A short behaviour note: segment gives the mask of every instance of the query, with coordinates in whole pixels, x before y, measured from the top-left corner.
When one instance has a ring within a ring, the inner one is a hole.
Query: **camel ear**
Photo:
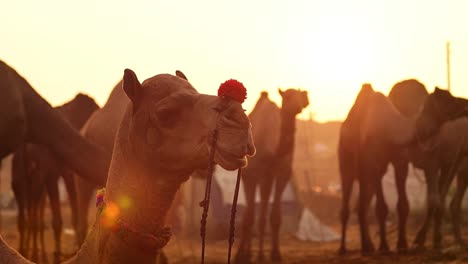
[[[278,90],[279,94],[283,97],[284,93],[279,87]]]
[[[133,71],[129,69],[125,69],[124,72],[123,83],[122,85],[125,92],[129,99],[132,101],[133,107],[134,112],[135,112],[141,102],[142,92],[142,86],[139,81],[136,75]]]
[[[178,70],[176,70],[176,76],[177,76],[188,81],[187,76],[186,78],[185,74]]]

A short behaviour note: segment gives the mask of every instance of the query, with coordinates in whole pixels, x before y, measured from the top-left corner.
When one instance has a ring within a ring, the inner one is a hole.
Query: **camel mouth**
[[[225,151],[219,149],[215,154],[215,163],[219,165],[225,169],[229,171],[237,170],[238,169],[246,166],[247,164],[247,159],[246,155],[236,155],[229,152]]]

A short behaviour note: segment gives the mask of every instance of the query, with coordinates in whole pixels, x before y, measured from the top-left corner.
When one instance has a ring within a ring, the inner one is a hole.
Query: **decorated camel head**
[[[436,87],[433,93],[429,94],[424,103],[423,108],[416,121],[416,128],[419,139],[424,139],[435,134],[442,125],[446,122],[468,114],[468,100],[463,98],[455,97],[448,91]]]
[[[170,172],[187,174],[196,169],[204,167],[208,165],[210,134],[217,128],[219,132],[215,162],[227,170],[233,170],[246,165],[246,155],[251,155],[255,152],[251,138],[250,123],[240,103],[229,96],[216,96],[199,94],[185,79],[171,75],[163,74],[152,77],[140,84],[135,73],[126,69],[124,77],[123,88],[131,101],[131,111],[127,112],[122,122],[120,136],[124,133],[128,140],[127,142],[118,142],[121,138],[115,143],[123,143],[129,147],[126,151],[144,167]]]
[[[98,197],[99,210],[95,223],[80,250],[68,263],[155,263],[158,252],[168,242],[170,234],[164,226],[165,218],[180,184],[187,179],[195,170],[206,168],[210,162],[210,155],[213,132],[217,129],[217,141],[214,162],[228,170],[234,170],[247,165],[246,156],[255,154],[255,149],[251,135],[251,126],[241,104],[246,97],[245,88],[236,80],[229,80],[221,86],[217,96],[199,94],[185,78],[184,74],[177,73],[177,76],[166,74],[157,75],[140,83],[133,70],[125,69],[122,87],[130,101],[116,137],[109,174],[104,195]],[[0,262],[5,259],[9,263],[28,263],[9,259],[17,256],[8,251],[0,240]]]

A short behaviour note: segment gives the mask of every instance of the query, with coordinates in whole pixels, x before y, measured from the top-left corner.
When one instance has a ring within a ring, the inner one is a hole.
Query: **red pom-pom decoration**
[[[246,89],[242,83],[236,80],[232,79],[230,79],[221,84],[218,90],[218,96],[224,97],[228,97],[241,103],[243,103],[247,97],[247,93]]]

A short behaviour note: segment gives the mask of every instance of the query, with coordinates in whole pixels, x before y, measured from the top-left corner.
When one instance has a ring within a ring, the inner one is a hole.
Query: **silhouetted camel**
[[[38,144],[42,145],[48,148],[59,160],[64,162],[67,166],[75,171],[79,172],[81,176],[96,182],[104,182],[106,179],[98,179],[108,171],[110,160],[110,155],[106,155],[100,148],[92,144],[83,138],[76,130],[72,128],[64,118],[56,111],[30,86],[28,82],[13,69],[1,60],[0,62],[0,97],[3,102],[9,102],[0,104],[0,145],[0,159],[13,152],[22,144],[26,142]]]
[[[25,256],[29,247],[27,238],[33,237],[33,251],[31,257],[33,261],[38,261],[37,237],[37,233],[43,221],[39,216],[43,214],[44,195],[46,190],[50,202],[53,222],[52,223],[55,241],[55,263],[59,262],[61,254],[61,243],[62,221],[58,188],[58,179],[62,175],[68,192],[72,214],[72,220],[75,231],[77,228],[77,204],[73,175],[69,169],[59,162],[47,148],[40,145],[32,144],[27,144],[27,146],[20,148],[15,154],[13,158],[12,185],[18,206],[18,224],[20,235],[20,241],[19,252]],[[77,130],[79,130],[93,112],[99,108],[92,98],[82,94],[78,94],[73,100],[55,109],[66,118],[71,126]],[[24,235],[25,220],[24,209],[25,205],[28,212],[27,231],[32,233]],[[42,245],[43,252],[45,252],[44,245]],[[26,166],[26,169],[19,167]]]
[[[260,215],[258,221],[259,243],[259,260],[263,260],[263,246],[266,224],[266,218],[269,198],[274,184],[275,188],[274,192],[270,218],[272,237],[272,248],[271,257],[273,261],[281,260],[279,245],[279,230],[281,222],[281,196],[292,174],[292,162],[295,137],[296,117],[309,103],[306,91],[290,89],[284,91],[279,90],[282,100],[282,108],[278,108],[268,97],[267,93],[263,91],[250,116],[254,140],[258,150],[256,156],[249,160],[249,165],[245,171],[242,179],[246,197],[247,207],[243,220],[239,247],[236,257],[236,263],[246,263],[250,262],[252,231],[255,218],[255,195],[257,186],[259,187],[261,196]]]

